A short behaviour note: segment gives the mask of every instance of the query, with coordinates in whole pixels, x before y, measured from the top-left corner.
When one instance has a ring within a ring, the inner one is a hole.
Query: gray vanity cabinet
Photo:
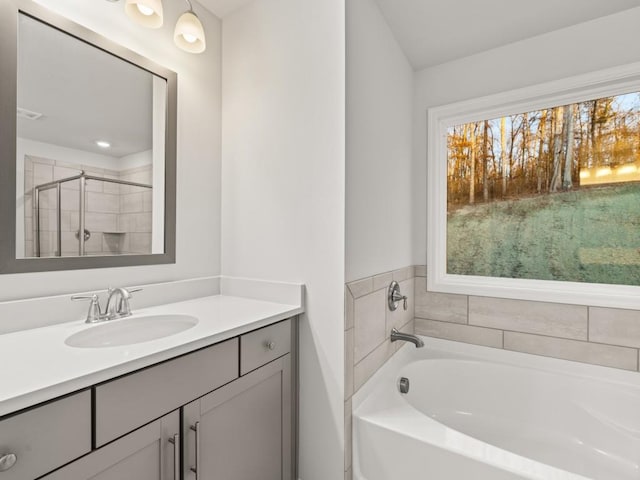
[[[292,480],[292,401],[291,362],[290,353],[279,358],[241,377],[233,382],[189,404],[184,407],[183,437],[185,442],[184,480]]]
[[[295,368],[296,324],[290,319],[279,322],[93,386],[88,390],[53,401],[16,415],[0,419],[0,457],[5,462],[0,471],[0,480],[174,480],[291,480],[295,478],[295,447],[296,377]]]
[[[180,442],[179,438],[180,420],[179,411],[175,411],[109,444],[42,478],[41,480],[180,480],[179,464],[180,452]]]

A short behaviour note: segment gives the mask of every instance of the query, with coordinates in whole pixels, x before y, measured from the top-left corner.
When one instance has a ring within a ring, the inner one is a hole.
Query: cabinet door
[[[42,478],[41,480],[152,480],[179,480],[179,451],[180,447],[179,430],[179,411],[175,411],[117,440]],[[175,458],[178,464],[176,469]]]
[[[292,410],[290,353],[191,403],[184,408],[184,429],[185,449],[184,480],[291,480],[292,462]]]

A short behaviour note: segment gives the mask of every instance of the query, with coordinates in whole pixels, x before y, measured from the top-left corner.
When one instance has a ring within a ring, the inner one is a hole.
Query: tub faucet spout
[[[420,348],[424,346],[424,342],[419,338],[415,335],[400,332],[394,327],[391,332],[390,338],[391,342],[399,341],[405,341],[410,342],[414,344],[416,348]]]

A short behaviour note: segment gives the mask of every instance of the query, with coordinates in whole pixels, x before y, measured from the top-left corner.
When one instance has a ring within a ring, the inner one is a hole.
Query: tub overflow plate
[[[400,393],[405,394],[409,393],[410,384],[409,379],[405,377],[401,377],[398,383],[398,386]]]

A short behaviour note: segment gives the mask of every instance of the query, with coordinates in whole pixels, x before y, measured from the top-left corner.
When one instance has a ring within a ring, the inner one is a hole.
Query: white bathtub
[[[510,479],[563,480],[640,480],[640,374],[423,337],[426,346],[420,350],[407,345],[354,396],[353,439],[353,470],[355,480],[505,480]],[[403,396],[396,385],[401,376],[410,379],[410,392]]]

